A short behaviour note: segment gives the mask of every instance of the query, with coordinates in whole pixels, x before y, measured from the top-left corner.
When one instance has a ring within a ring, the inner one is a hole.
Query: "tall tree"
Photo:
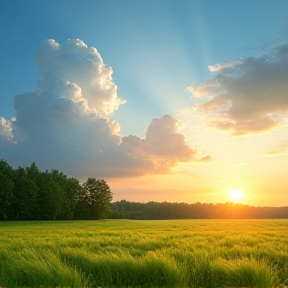
[[[58,214],[57,219],[73,219],[74,217],[76,203],[76,199],[79,192],[79,191],[83,189],[78,180],[77,180],[73,178],[67,178],[67,176],[57,170],[53,169],[50,174],[53,180],[59,185],[60,185],[63,191],[62,203],[61,212]]]
[[[64,200],[64,190],[62,186],[58,183],[54,181],[51,175],[48,171],[40,173],[38,182],[39,192],[39,196],[38,201],[40,209],[39,218],[42,220],[56,220],[61,213]]]
[[[110,202],[112,201],[113,195],[109,186],[106,181],[102,179],[89,178],[83,185],[83,189],[84,188],[86,192],[83,196],[82,201],[82,205],[87,209],[86,211],[88,215],[89,219],[104,219],[108,217],[110,210]]]
[[[0,160],[0,220],[6,220],[10,218],[11,216],[11,206],[13,202],[13,190],[14,186],[13,179],[13,170],[11,166],[9,166],[7,162],[3,160]]]
[[[13,203],[11,209],[13,214],[12,219],[19,220],[32,220],[37,218],[36,212],[38,211],[38,206],[37,199],[39,190],[35,183],[29,177],[27,171],[23,168],[19,167],[18,169],[14,170],[14,177],[13,179],[14,183],[13,198]]]

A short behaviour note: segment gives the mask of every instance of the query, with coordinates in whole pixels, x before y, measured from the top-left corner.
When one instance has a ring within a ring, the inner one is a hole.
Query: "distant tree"
[[[94,219],[104,219],[108,217],[110,210],[110,202],[112,201],[113,195],[109,186],[106,181],[102,179],[89,178],[83,185],[85,192],[82,196],[79,203],[82,210],[84,212],[85,218]]]

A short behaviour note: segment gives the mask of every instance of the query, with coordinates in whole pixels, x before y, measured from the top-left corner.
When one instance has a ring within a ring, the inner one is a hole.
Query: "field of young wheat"
[[[288,220],[182,220],[152,221],[106,220],[104,221],[68,221],[46,222],[0,222],[0,287],[107,287],[172,287],[184,288],[189,287],[218,287],[257,287],[261,288],[282,287],[288,284]]]

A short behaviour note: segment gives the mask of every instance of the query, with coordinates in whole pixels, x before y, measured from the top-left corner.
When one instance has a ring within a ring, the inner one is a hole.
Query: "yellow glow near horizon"
[[[242,191],[239,189],[235,189],[237,188],[233,189],[232,189],[229,194],[231,198],[234,201],[232,202],[237,202],[243,199],[244,195]]]

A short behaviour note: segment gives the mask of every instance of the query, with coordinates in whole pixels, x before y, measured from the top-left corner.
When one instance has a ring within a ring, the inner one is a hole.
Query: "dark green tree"
[[[47,171],[40,173],[39,178],[37,183],[39,190],[38,201],[40,209],[39,214],[39,220],[56,220],[59,215],[61,214],[64,201],[65,193],[63,188],[60,184],[53,180],[51,174]]]
[[[13,202],[13,190],[14,186],[13,179],[13,170],[11,166],[5,161],[4,160],[0,160],[0,220],[7,220],[12,217],[11,216],[11,206]]]
[[[13,196],[13,203],[11,209],[11,213],[13,214],[12,219],[19,220],[32,220],[36,218],[35,212],[38,211],[38,206],[37,199],[39,190],[35,183],[29,177],[27,171],[23,168],[19,167],[18,169],[14,170],[14,175],[13,179],[14,183]]]
[[[76,206],[76,202],[77,196],[83,188],[80,184],[79,181],[73,178],[69,178],[61,172],[58,172],[60,171],[53,169],[50,174],[53,180],[58,185],[62,188],[63,195],[62,196],[62,203],[61,212],[58,214],[57,219],[63,219],[67,220],[75,218],[74,217],[75,210]]]
[[[89,219],[104,219],[108,217],[110,212],[110,202],[112,201],[113,195],[109,186],[106,181],[102,179],[89,178],[83,185],[85,192],[80,201],[84,212]]]

